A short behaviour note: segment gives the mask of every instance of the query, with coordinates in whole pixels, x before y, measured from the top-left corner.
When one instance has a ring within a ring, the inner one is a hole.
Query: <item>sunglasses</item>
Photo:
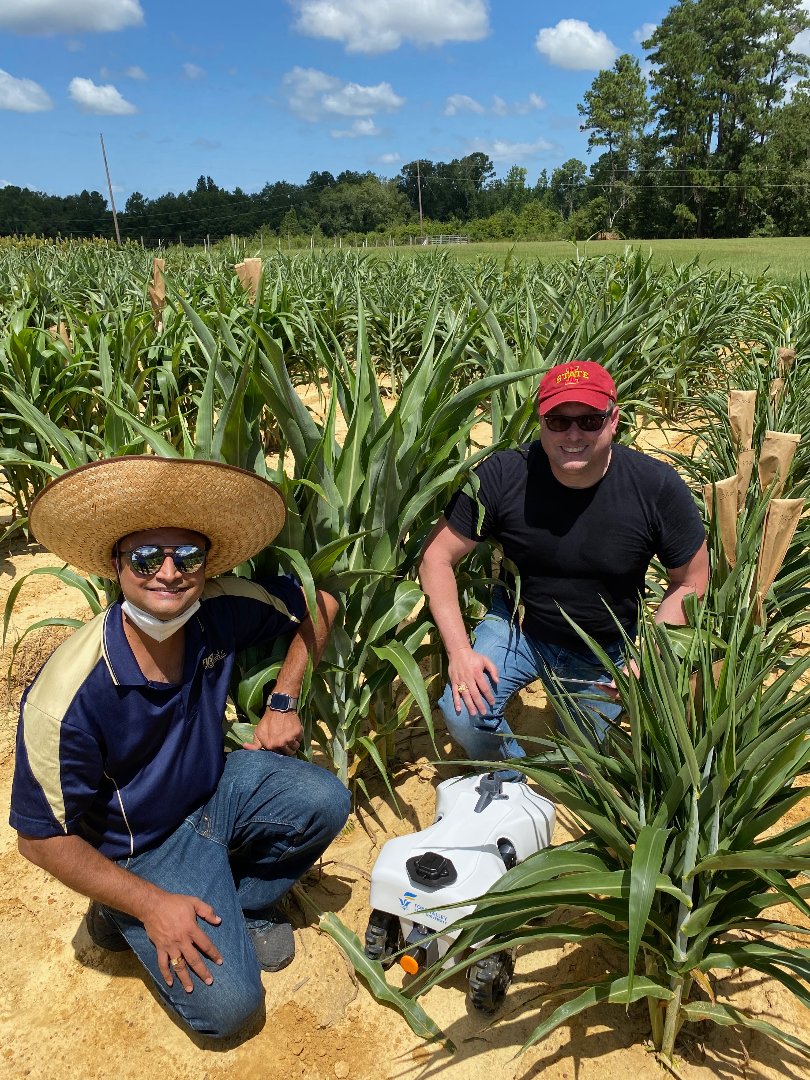
[[[207,552],[205,548],[192,544],[174,546],[140,545],[132,549],[118,551],[119,556],[127,556],[131,571],[139,576],[150,577],[157,573],[162,566],[167,556],[171,557],[175,567],[181,574],[190,574],[199,570],[205,563]]]
[[[557,414],[546,414],[542,418],[548,429],[553,432],[559,433],[567,431],[574,422],[581,431],[593,433],[600,431],[611,414],[613,410],[609,408],[607,411],[590,413],[573,416]]]

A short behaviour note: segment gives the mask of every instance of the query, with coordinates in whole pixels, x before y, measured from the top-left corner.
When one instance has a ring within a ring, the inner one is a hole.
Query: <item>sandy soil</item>
[[[449,1080],[471,1080],[480,1076],[564,1080],[634,1076],[635,1080],[661,1077],[663,1069],[645,1046],[646,1008],[603,1008],[588,1012],[519,1057],[518,1049],[547,1010],[534,1002],[540,988],[613,971],[613,959],[605,950],[536,947],[519,954],[514,983],[495,1022],[468,1008],[461,977],[433,989],[421,1002],[456,1047],[455,1053],[420,1041],[397,1013],[376,1003],[355,977],[345,958],[304,909],[295,910],[297,958],[285,972],[264,975],[265,1014],[250,1031],[213,1049],[188,1036],[156,1001],[131,954],[107,954],[92,944],[82,921],[87,902],[20,858],[4,810],[0,824],[0,910],[3,919],[0,964],[0,1076],[38,1080],[129,1078],[144,1080],[211,1080],[225,1074],[238,1080],[273,1080],[284,1077],[425,1080],[441,1075]],[[323,911],[333,911],[362,938],[367,921],[369,871],[385,839],[425,826],[432,821],[435,783],[454,772],[453,766],[431,764],[426,742],[415,729],[399,735],[395,785],[403,815],[400,819],[382,789],[369,777],[370,800],[358,807],[346,830],[305,882],[307,897]],[[755,1034],[712,1029],[689,1038],[677,1063],[678,1075],[693,1080],[719,1076],[757,1078],[810,1077],[807,1061]],[[0,804],[8,807],[13,765],[13,742],[20,691],[65,632],[47,628],[23,641],[11,678],[6,680],[10,649],[0,659]],[[810,1015],[781,985],[734,971],[718,982],[718,993],[738,1006],[810,1039]],[[15,614],[9,640],[37,618],[87,614],[79,594],[42,575],[25,582]],[[46,552],[20,543],[0,563],[0,604],[25,572],[55,561]],[[542,692],[529,689],[515,705],[513,721],[519,731],[549,722]],[[561,812],[554,841],[562,841],[575,833],[572,820]],[[449,741],[442,748],[445,762],[454,756]]]

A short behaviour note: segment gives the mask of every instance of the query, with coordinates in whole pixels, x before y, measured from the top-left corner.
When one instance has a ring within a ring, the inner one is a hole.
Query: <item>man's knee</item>
[[[350,792],[337,777],[323,769],[316,766],[310,766],[315,771],[308,774],[308,782],[306,787],[307,801],[311,807],[313,820],[319,823],[323,835],[333,839],[345,825],[351,806]]]
[[[223,1039],[237,1034],[256,1018],[264,1004],[264,994],[257,968],[255,977],[239,982],[230,983],[227,988],[222,985],[222,977],[219,971],[215,974],[215,985],[218,980],[219,986],[211,992],[198,985],[188,999],[188,1005],[198,1008],[178,1008],[178,1015],[195,1033],[215,1039]]]

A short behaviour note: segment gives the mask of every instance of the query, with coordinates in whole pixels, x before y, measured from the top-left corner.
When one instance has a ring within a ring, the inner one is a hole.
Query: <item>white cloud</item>
[[[362,86],[356,83],[347,83],[338,78],[317,70],[295,67],[283,76],[282,83],[291,111],[304,120],[315,122],[327,117],[339,116],[352,117],[370,117],[381,111],[393,111],[405,104],[405,99],[396,94],[389,83],[380,83],[375,86]]]
[[[100,86],[95,84],[92,80],[76,77],[69,84],[69,93],[71,98],[82,112],[103,115],[129,115],[137,112],[137,108],[125,100],[115,86],[108,84]]]
[[[106,66],[102,66],[99,70],[99,74],[102,79],[108,81],[114,79],[117,74],[138,81],[146,81],[148,77],[141,67],[137,66],[132,66],[118,72]]]
[[[200,79],[205,75],[204,69],[190,62],[183,63],[183,72],[184,76],[187,80],[194,81]]]
[[[515,114],[518,115],[525,115],[531,112],[546,108],[546,101],[539,95],[532,92],[525,101],[519,101],[509,104],[505,102],[505,111],[501,115]],[[502,99],[496,99],[499,103]]]
[[[542,153],[554,149],[553,145],[544,139],[539,139],[532,143],[522,142],[511,142],[504,140],[493,140],[475,139],[470,142],[471,150],[486,153],[494,163],[505,162],[512,164],[531,159]]]
[[[400,154],[396,152],[388,152],[379,156],[377,160],[379,164],[386,165],[391,165],[398,164],[402,159]]]
[[[332,130],[330,133],[333,138],[353,138],[373,136],[381,134],[381,129],[379,129],[371,118],[363,118],[355,120],[350,129]]]
[[[485,111],[484,106],[474,99],[466,95],[460,94],[454,94],[447,98],[443,112],[447,116],[453,116],[461,112],[470,112],[481,114]]]
[[[448,41],[479,41],[489,34],[488,7],[486,0],[409,0],[406,4],[399,0],[288,0],[297,14],[295,28],[308,36],[341,41],[349,52],[375,54],[397,49],[406,41],[419,46],[440,45]]]
[[[618,50],[603,31],[594,31],[588,23],[577,19],[563,19],[553,27],[541,29],[538,33],[535,44],[539,53],[547,58],[551,64],[569,70],[599,70],[610,66],[618,55]]]
[[[497,95],[493,95],[491,106],[487,107],[472,97],[462,94],[454,94],[447,98],[443,112],[445,116],[454,116],[462,112],[468,112],[479,114],[490,113],[497,116],[525,115],[532,111],[545,107],[545,101],[538,95],[532,92],[526,100],[509,103]]]
[[[24,113],[30,113],[50,110],[53,106],[50,98],[46,91],[38,84],[32,80],[24,78],[16,78],[0,68],[0,109]]]
[[[810,55],[810,30],[805,30],[796,36],[792,43],[793,50],[806,55]],[[802,6],[806,15],[810,16],[810,0],[805,0]]]
[[[62,33],[117,31],[130,26],[141,26],[145,19],[139,0],[3,0],[0,4],[0,28],[18,33],[49,36]]]
[[[650,38],[657,28],[657,24],[649,22],[645,22],[637,29],[633,33],[633,39],[638,43],[639,43]]]

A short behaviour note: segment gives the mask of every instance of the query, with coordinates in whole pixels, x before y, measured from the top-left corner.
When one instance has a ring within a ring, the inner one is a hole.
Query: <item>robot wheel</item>
[[[374,909],[371,914],[365,935],[364,953],[369,959],[378,960],[384,967],[389,967],[393,961],[393,956],[404,947],[400,921],[395,915]]]
[[[482,1012],[491,1013],[498,1009],[502,1003],[513,976],[515,961],[515,950],[505,950],[491,955],[470,965],[468,972],[468,988],[469,1000],[473,1007]]]

